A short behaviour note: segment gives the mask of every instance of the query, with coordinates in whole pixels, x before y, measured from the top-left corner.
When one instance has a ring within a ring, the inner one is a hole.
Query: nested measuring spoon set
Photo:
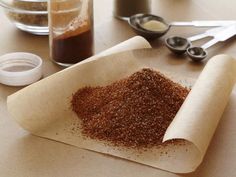
[[[207,49],[215,44],[219,42],[223,42],[232,37],[236,34],[236,24],[233,24],[225,26],[210,29],[205,32],[201,34],[197,35],[187,38],[176,36],[169,37],[165,40],[165,44],[170,50],[172,52],[176,54],[182,54],[187,53],[188,56],[194,61],[200,61],[206,58],[207,57],[207,53],[206,49]],[[209,36],[214,38],[209,41],[200,47],[192,45],[192,42],[198,40],[202,39]]]
[[[232,37],[236,34],[236,21],[232,20],[223,20],[216,21],[218,20],[212,21],[208,20],[202,21],[178,22],[174,22],[168,23],[161,17],[155,15],[149,14],[137,14],[130,17],[128,21],[129,24],[133,29],[136,33],[148,39],[155,39],[160,37],[164,35],[169,31],[171,27],[180,26],[204,27],[209,27],[211,28],[201,34],[196,35],[188,38],[177,36],[168,37],[165,41],[165,45],[170,49],[170,51],[178,55],[186,53],[194,61],[200,61],[206,58],[208,54],[206,49],[210,47],[219,42],[223,42]],[[200,46],[195,46],[191,43],[209,36],[213,38],[203,45],[199,47]]]

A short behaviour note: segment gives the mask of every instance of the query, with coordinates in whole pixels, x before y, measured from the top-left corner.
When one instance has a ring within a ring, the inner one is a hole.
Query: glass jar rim
[[[28,10],[17,8],[8,3],[3,1],[4,0],[0,0],[0,6],[4,8],[4,10],[6,10],[10,12],[22,14],[28,14],[37,15],[37,14],[41,15],[48,14],[48,11],[47,10],[41,11],[32,10]],[[29,0],[31,1],[25,0],[20,0],[18,1],[33,2],[47,2],[47,0]]]

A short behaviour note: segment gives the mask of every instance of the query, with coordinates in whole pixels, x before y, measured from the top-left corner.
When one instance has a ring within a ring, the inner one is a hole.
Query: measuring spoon
[[[224,26],[236,23],[236,21],[230,20],[222,21],[207,21],[209,20],[204,21],[200,21],[180,22],[175,22],[167,23],[165,19],[159,16],[154,15],[150,14],[137,14],[132,16],[131,16],[128,21],[129,25],[132,27],[135,32],[147,38],[157,38],[162,36],[167,33],[170,29],[171,26],[185,26],[204,27],[215,27]],[[150,21],[154,21],[162,23],[164,25],[166,25],[166,28],[162,30],[152,31],[154,30],[146,29],[144,26],[145,23]]]
[[[170,37],[165,40],[165,44],[171,52],[175,53],[176,54],[181,54],[185,53],[187,49],[192,45],[191,41],[192,42],[206,37],[213,36],[220,31],[226,28],[224,25],[223,27],[219,27],[207,30],[207,31],[201,34],[200,34],[187,38],[182,37],[178,36],[174,36]]]
[[[200,47],[191,47],[187,49],[187,53],[190,58],[194,61],[200,61],[206,58],[208,54],[206,50],[208,48],[219,42],[223,42],[232,37],[236,34],[236,25],[230,25],[230,26],[214,35],[214,39],[211,40],[202,46]]]

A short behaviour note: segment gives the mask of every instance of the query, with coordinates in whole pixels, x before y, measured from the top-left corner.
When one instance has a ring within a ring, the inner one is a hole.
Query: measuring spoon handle
[[[231,20],[219,21],[214,21],[206,20],[204,21],[197,21],[183,22],[185,21],[181,22],[173,22],[169,24],[172,26],[188,26],[203,27],[215,27],[224,26],[236,23],[236,21]]]
[[[219,40],[215,38],[209,41],[200,47],[203,47],[201,48],[206,49],[210,47],[219,42]]]
[[[216,35],[217,33],[227,28],[229,26],[220,26],[222,27],[211,28],[204,32],[204,33],[196,35],[193,36],[188,38],[189,41],[194,41],[207,37]]]
[[[209,36],[208,34],[204,33],[196,35],[195,35],[188,38],[188,40],[192,42],[192,41],[196,41],[197,40],[202,39]]]

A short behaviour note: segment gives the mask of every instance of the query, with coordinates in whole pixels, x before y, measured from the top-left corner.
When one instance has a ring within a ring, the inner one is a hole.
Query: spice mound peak
[[[78,118],[82,120],[81,127],[82,134],[86,137],[106,142],[110,145],[121,147],[134,148],[138,149],[149,148],[160,145],[166,130],[180,108],[189,92],[189,90],[176,83],[175,83],[160,73],[151,69],[145,68],[128,77],[114,82],[112,84],[102,87],[85,87],[81,88],[74,94],[71,102],[73,111],[78,115]]]

